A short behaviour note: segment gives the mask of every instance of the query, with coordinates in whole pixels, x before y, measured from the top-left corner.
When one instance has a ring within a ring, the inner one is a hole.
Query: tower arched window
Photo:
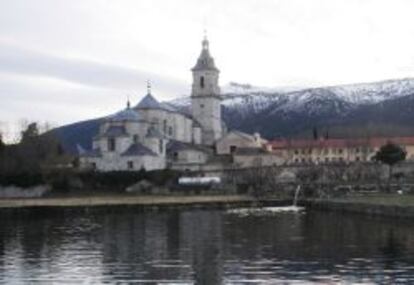
[[[204,76],[201,76],[200,79],[200,87],[203,88],[204,88],[205,84]]]
[[[112,151],[111,152],[116,150],[116,142],[115,138],[109,138],[108,141],[108,151]]]
[[[139,139],[139,136],[138,135],[134,135],[133,137],[133,141],[134,143],[138,143]]]
[[[160,139],[159,142],[159,153],[162,154],[163,154],[164,150],[163,149],[163,140]]]

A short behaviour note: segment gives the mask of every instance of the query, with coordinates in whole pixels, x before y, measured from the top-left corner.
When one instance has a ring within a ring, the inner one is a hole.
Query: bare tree
[[[278,178],[281,172],[281,168],[277,166],[263,166],[261,158],[257,156],[254,160],[251,167],[242,171],[242,180],[249,188],[254,196],[258,197],[268,195],[274,195],[276,190],[279,183]]]

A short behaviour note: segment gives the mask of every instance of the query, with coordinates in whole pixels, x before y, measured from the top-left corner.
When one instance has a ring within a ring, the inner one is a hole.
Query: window
[[[178,160],[178,152],[174,152],[173,154],[173,158],[175,161]]]
[[[167,120],[164,120],[163,123],[163,130],[164,134],[167,134]]]
[[[163,152],[163,140],[159,140],[159,153],[162,154]]]
[[[200,108],[203,109],[204,109],[204,104],[200,104]]]
[[[237,146],[231,145],[230,148],[230,153],[235,153],[235,152],[237,148]]]
[[[341,154],[343,153],[343,149],[339,149],[338,153],[339,151],[339,154]]]
[[[139,136],[138,135],[134,135],[133,137],[133,141],[134,143],[138,143],[139,139]]]
[[[360,157],[356,157],[356,161],[360,161]]]
[[[294,152],[295,155],[298,155],[299,153],[298,149],[297,151],[296,149]]]
[[[115,138],[109,138],[108,141],[108,151],[115,151],[116,149],[116,142]]]
[[[170,126],[168,129],[168,133],[171,137],[173,134],[173,128]]]
[[[133,161],[128,161],[127,164],[128,169],[134,169],[134,165]]]
[[[203,88],[204,88],[205,84],[204,80],[204,76],[201,76],[200,79],[200,87]]]
[[[94,170],[96,170],[97,166],[95,162],[92,162],[91,164],[91,168]]]

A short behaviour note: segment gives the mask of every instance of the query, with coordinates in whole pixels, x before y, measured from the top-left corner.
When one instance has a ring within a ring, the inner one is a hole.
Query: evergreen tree
[[[23,142],[23,143],[31,140],[39,135],[39,132],[38,127],[36,122],[33,122],[28,125],[26,129],[21,132],[21,142]]]
[[[313,130],[313,138],[314,140],[318,140],[318,132],[316,127],[314,127]]]
[[[406,156],[406,151],[399,146],[390,142],[386,143],[388,144],[383,145],[375,155],[373,160],[379,161],[384,164],[388,165],[389,169],[388,182],[388,190],[390,190],[389,186],[391,181],[393,166],[399,162],[405,160]]]
[[[5,143],[4,143],[2,134],[0,132],[0,154],[5,148]]]

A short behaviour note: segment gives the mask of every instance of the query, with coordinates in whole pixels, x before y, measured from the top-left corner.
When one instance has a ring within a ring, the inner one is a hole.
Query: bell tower
[[[214,60],[211,56],[209,50],[209,42],[205,36],[202,42],[202,51],[195,65],[192,69],[193,81],[191,99],[192,112],[193,118],[197,120],[202,126],[202,144],[209,145],[214,145],[215,141],[219,139],[222,135],[221,106],[220,88],[218,84],[219,76],[219,70],[215,65]]]

